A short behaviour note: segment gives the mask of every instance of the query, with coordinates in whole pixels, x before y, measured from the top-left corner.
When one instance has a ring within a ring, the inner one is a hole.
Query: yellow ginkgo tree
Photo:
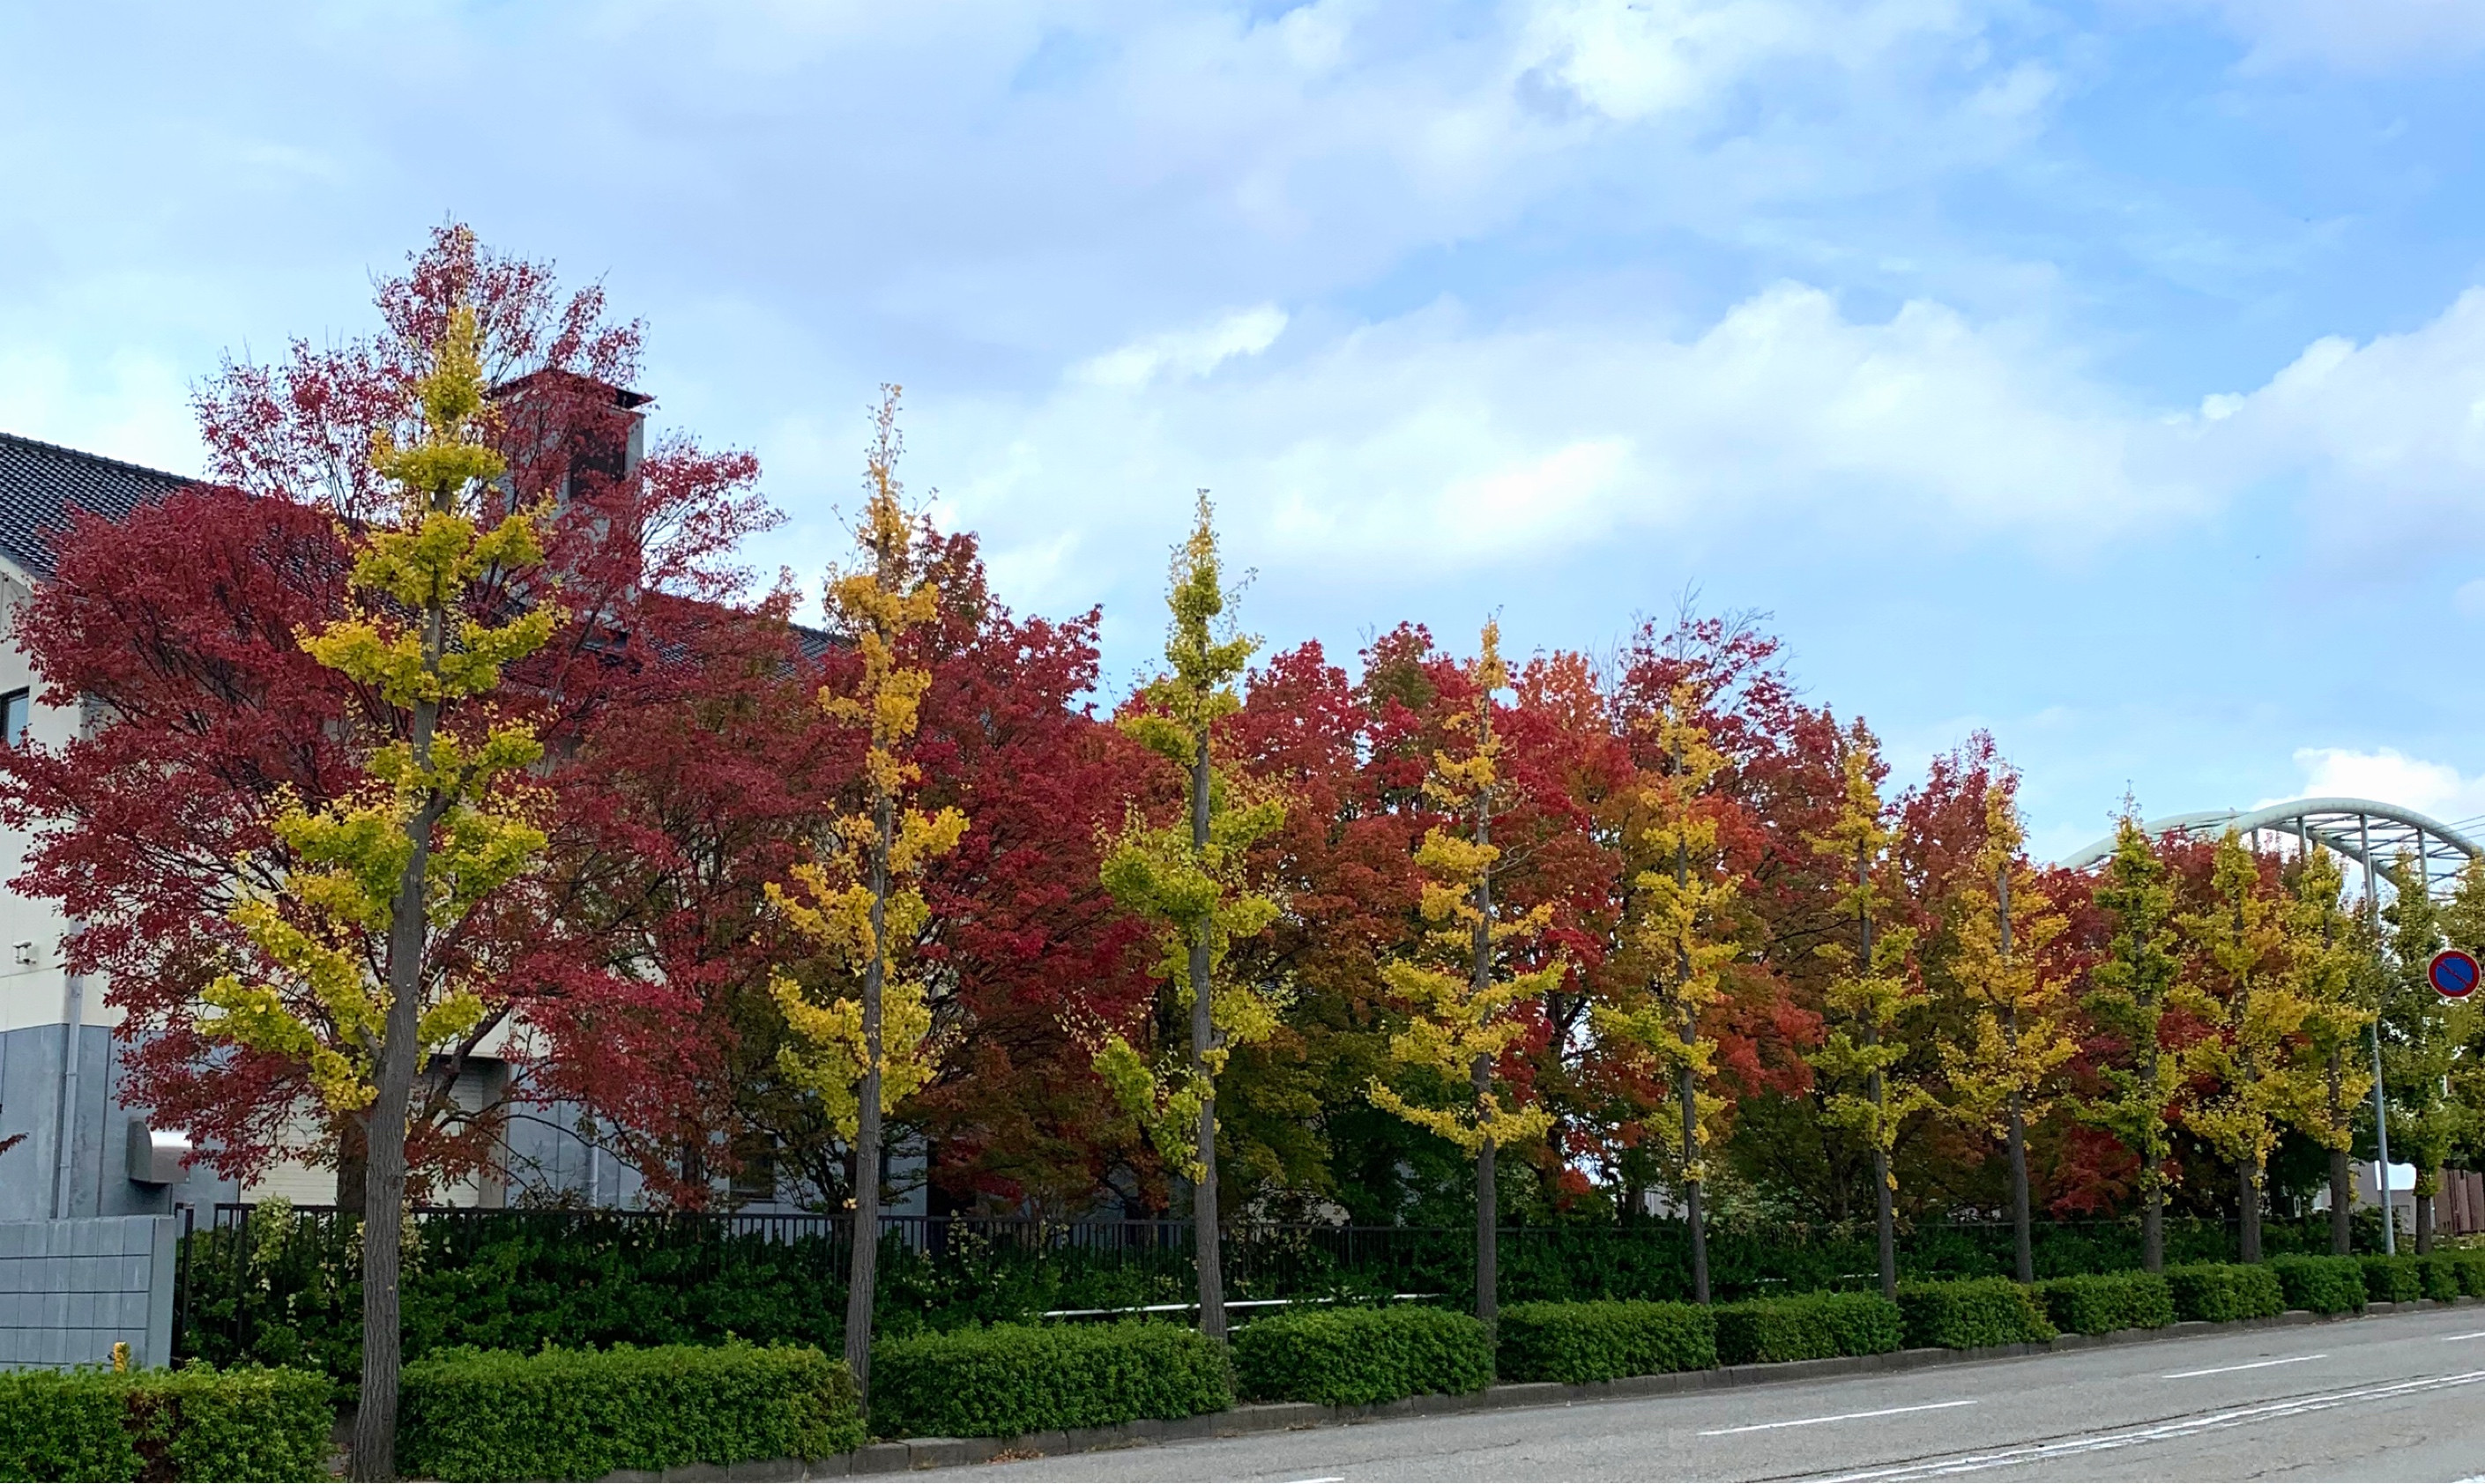
[[[2010,782],[1997,779],[1985,791],[1983,840],[1952,904],[1952,954],[1948,981],[1962,1002],[1939,1051],[1950,1093],[1947,1110],[1964,1125],[2006,1141],[2017,1275],[2021,1282],[2034,1282],[2027,1128],[2045,1114],[2058,1091],[2058,1074],[2076,1050],[2067,1027],[2069,1008],[2064,978],[2045,961],[2045,952],[2069,925],[2042,892],[2022,852],[2024,837]]]
[[[1814,850],[1848,874],[1838,903],[1840,919],[1855,924],[1857,944],[1823,943],[1818,951],[1836,972],[1824,995],[1832,1018],[1823,1041],[1809,1057],[1813,1066],[1838,1087],[1824,1100],[1828,1122],[1861,1139],[1872,1150],[1879,1276],[1884,1296],[1896,1301],[1894,1149],[1906,1120],[1939,1105],[1929,1090],[1903,1071],[1911,1049],[1903,1039],[1905,1016],[1925,998],[1911,969],[1916,931],[1908,926],[1884,922],[1890,904],[1886,891],[1892,837],[1877,789],[1881,768],[1875,739],[1859,720],[1842,749],[1843,799],[1836,821],[1813,841]]]
[[[832,824],[812,860],[792,868],[790,883],[769,883],[769,900],[812,950],[824,982],[811,986],[780,968],[770,985],[792,1034],[778,1058],[788,1080],[811,1093],[852,1148],[854,1208],[844,1352],[859,1393],[867,1400],[880,1214],[880,1172],[885,1114],[926,1084],[934,1072],[933,1016],[922,979],[908,970],[911,952],[927,926],[930,911],[918,882],[927,864],[956,849],[968,821],[953,807],[929,813],[911,804],[920,772],[907,758],[931,673],[900,658],[906,635],[937,618],[941,593],[926,572],[916,525],[904,504],[894,470],[902,447],[896,424],[898,388],[888,387],[874,417],[874,438],[866,455],[866,501],[855,528],[858,559],[832,571],[826,585],[826,613],[833,630],[852,644],[859,663],[847,687],[823,687],[818,701],[829,717],[867,732],[859,794],[862,807]]]
[[[2164,1210],[2173,1120],[2187,1082],[2182,1056],[2165,1047],[2166,1020],[2179,973],[2173,898],[2168,868],[2142,828],[2134,805],[2117,822],[2116,850],[2099,874],[2093,897],[2110,933],[2105,956],[2089,971],[2090,989],[2081,1003],[2095,1033],[2120,1045],[2118,1050],[2101,1048],[2094,1060],[2098,1091],[2079,1102],[2089,1123],[2112,1134],[2138,1156],[2144,1270],[2154,1272],[2164,1269]]]
[[[2310,1121],[2321,1102],[2318,1080],[2297,1049],[2310,1007],[2297,990],[2286,902],[2262,886],[2258,859],[2230,829],[2216,846],[2207,907],[2179,919],[2194,953],[2172,1001],[2211,1030],[2186,1049],[2186,1070],[2211,1091],[2192,1106],[2184,1120],[2196,1136],[2236,1166],[2240,1214],[2239,1246],[2243,1261],[2260,1258],[2260,1214],[2267,1163],[2285,1126]]]
[[[2344,903],[2344,873],[2337,857],[2320,843],[2309,841],[2292,878],[2289,921],[2296,991],[2306,1001],[2305,1038],[2316,1069],[2319,1099],[2299,1112],[2298,1126],[2329,1152],[2333,1253],[2343,1256],[2352,1251],[2353,1184],[2350,1164],[2355,1122],[2373,1085],[2362,1051],[2375,1014],[2368,1000],[2372,945]]]
[[[1431,802],[1458,823],[1430,827],[1413,859],[1424,877],[1418,909],[1424,925],[1416,952],[1384,961],[1382,977],[1409,1016],[1388,1044],[1390,1061],[1448,1095],[1427,1095],[1428,1088],[1404,1092],[1376,1077],[1368,1091],[1376,1105],[1456,1145],[1475,1161],[1477,1315],[1489,1326],[1497,1317],[1497,1151],[1541,1138],[1552,1122],[1546,1111],[1505,1098],[1494,1074],[1498,1061],[1526,1032],[1510,1011],[1558,988],[1566,970],[1559,960],[1496,978],[1496,961],[1516,945],[1541,939],[1550,922],[1550,905],[1506,917],[1493,897],[1494,867],[1501,853],[1491,839],[1501,786],[1497,763],[1502,744],[1493,728],[1494,695],[1510,679],[1498,649],[1498,625],[1488,623],[1469,675],[1475,693],[1474,708],[1449,716],[1446,726],[1464,745],[1435,750],[1424,790]]]
[[[1704,1201],[1709,1146],[1720,1136],[1728,1105],[1712,1089],[1718,1044],[1705,1019],[1725,997],[1724,971],[1741,953],[1737,912],[1744,877],[1727,857],[1711,790],[1726,762],[1698,721],[1698,695],[1686,685],[1676,687],[1652,721],[1653,751],[1659,761],[1621,831],[1627,884],[1621,939],[1638,972],[1628,991],[1592,1009],[1592,1025],[1620,1062],[1644,1066],[1673,1090],[1676,1117],[1652,1120],[1685,1200],[1696,1301],[1710,1299]]]
[[[1121,726],[1182,771],[1186,785],[1184,813],[1174,823],[1156,825],[1134,812],[1110,845],[1101,870],[1102,884],[1120,906],[1156,925],[1161,952],[1157,968],[1170,1011],[1188,1025],[1188,1048],[1150,1058],[1120,1033],[1104,1034],[1095,1058],[1097,1071],[1170,1167],[1190,1179],[1201,1330],[1215,1338],[1226,1336],[1218,1220],[1215,1088],[1234,1047],[1265,1040],[1275,1032],[1282,1004],[1278,986],[1237,982],[1226,966],[1234,943],[1256,936],[1278,918],[1279,903],[1248,882],[1245,867],[1250,847],[1284,824],[1285,803],[1216,767],[1215,725],[1242,706],[1236,687],[1258,641],[1232,630],[1210,503],[1202,492],[1191,535],[1175,553],[1168,598],[1167,669],[1146,686]]]
[[[537,570],[543,558],[534,520],[501,488],[505,463],[490,443],[476,314],[457,308],[394,428],[375,438],[370,460],[395,496],[370,523],[342,531],[353,559],[347,615],[298,635],[302,648],[395,711],[395,734],[363,753],[360,785],[320,808],[282,796],[265,825],[284,852],[275,886],[244,897],[231,911],[251,951],[201,991],[203,1035],[300,1062],[332,1118],[358,1128],[367,1160],[363,1219],[363,1369],[348,1468],[357,1479],[392,1478],[400,1358],[400,1280],[409,1102],[416,1079],[435,1055],[458,1049],[489,1013],[485,1001],[441,950],[485,904],[530,873],[546,844],[525,778],[543,751],[532,730],[494,710],[505,668],[545,645],[560,617],[538,580],[532,603],[511,609],[507,575]]]

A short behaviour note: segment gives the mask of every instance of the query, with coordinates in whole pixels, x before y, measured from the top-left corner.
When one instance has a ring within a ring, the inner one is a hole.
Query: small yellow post
[[[130,1352],[129,1344],[125,1341],[115,1341],[111,1350],[112,1369],[115,1374],[125,1374],[129,1371]]]

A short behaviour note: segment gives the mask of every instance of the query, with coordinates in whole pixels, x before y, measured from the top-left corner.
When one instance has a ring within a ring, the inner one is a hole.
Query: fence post
[[[174,1328],[165,1362],[168,1366],[176,1364],[188,1336],[190,1300],[192,1288],[192,1235],[194,1228],[195,1205],[180,1206],[181,1225],[175,1282],[178,1294],[175,1309]]]

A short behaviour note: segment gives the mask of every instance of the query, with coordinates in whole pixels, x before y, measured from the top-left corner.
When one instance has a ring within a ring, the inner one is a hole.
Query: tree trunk
[[[1688,1063],[1679,1069],[1678,1080],[1683,1125],[1683,1150],[1686,1169],[1685,1190],[1695,1302],[1707,1306],[1711,1298],[1705,1227],[1703,1181],[1696,1172],[1702,1162],[1696,1079]],[[1678,835],[1675,868],[1678,887],[1687,887],[1687,843]],[[1678,942],[1678,982],[1687,988],[1691,973],[1687,945]],[[1685,1008],[1682,1036],[1686,1046],[1697,1044],[1697,1013]]]
[[[441,802],[428,798],[407,823],[410,850],[392,905],[387,970],[391,999],[377,1060],[376,1096],[366,1112],[366,1178],[363,1230],[363,1373],[348,1463],[350,1476],[360,1481],[393,1478],[400,1362],[400,1282],[406,1168],[406,1117],[417,1067],[430,833],[440,814]],[[419,702],[414,709],[410,748],[416,769],[426,767],[438,712],[434,702]],[[445,620],[436,607],[425,614],[425,652],[436,672]]]
[[[2163,1153],[2152,1145],[2144,1153],[2143,1255],[2144,1272],[2162,1273],[2164,1266],[2164,1191],[2162,1181]]]
[[[1227,1325],[1222,1286],[1217,1179],[1215,1085],[1206,1060],[1214,1045],[1212,965],[1208,930],[1204,927],[1194,931],[1188,950],[1188,977],[1192,990],[1191,1022],[1191,1074],[1202,1093],[1196,1137],[1199,1176],[1195,1183],[1193,1205],[1195,1257],[1199,1293],[1199,1326],[1202,1333],[1220,1341],[1227,1336]],[[1203,729],[1191,771],[1191,811],[1193,850],[1204,853],[1210,838],[1211,756],[1209,739]]]
[[[2152,1273],[2163,1273],[2164,1266],[2164,1191],[2153,1186],[2147,1192],[2144,1207],[2143,1234],[2144,1240],[2144,1270]]]
[[[348,1116],[338,1124],[337,1179],[335,1204],[340,1212],[360,1212],[368,1200],[368,1136],[363,1120]]]
[[[2352,1208],[2354,1197],[2350,1155],[2346,1149],[2332,1149],[2330,1153],[2329,1184],[2331,1200],[2331,1246],[2334,1255],[2348,1255],[2352,1251]]]
[[[1497,1248],[1498,1227],[1497,1189],[1497,1152],[1493,1141],[1487,1137],[1479,1149],[1476,1167],[1476,1315],[1490,1331],[1497,1326]],[[1471,937],[1470,987],[1480,1004],[1491,989],[1491,932],[1493,914],[1491,869],[1488,862],[1480,872],[1474,894],[1478,915]],[[1492,1062],[1489,1056],[1477,1055],[1470,1070],[1480,1111],[1492,1087]],[[1491,815],[1488,793],[1478,799],[1476,832],[1477,844],[1488,847],[1491,836]],[[1482,742],[1489,743],[1489,694],[1484,699],[1487,720]]]
[[[1886,1084],[1882,1071],[1877,1066],[1871,1072],[1869,1092],[1876,1110],[1872,1159],[1879,1278],[1884,1298],[1896,1302],[1895,1219],[1890,1156],[1879,1122],[1887,1118]],[[1877,1045],[1877,1028],[1868,1025],[1865,1029],[1867,1045]],[[1866,932],[1868,967],[1870,949],[1869,924]]]
[[[1895,1255],[1895,1233],[1894,1201],[1889,1175],[1890,1162],[1888,1152],[1877,1147],[1874,1152],[1874,1170],[1876,1201],[1876,1222],[1879,1274],[1882,1293],[1885,1299],[1895,1302],[1897,1295],[1897,1268]]]
[[[1685,1192],[1695,1302],[1704,1305],[1710,1303],[1710,1282],[1706,1241],[1702,1180],[1695,1176],[1686,1177]],[[1695,1081],[1691,1067],[1684,1066],[1678,1074],[1679,1092],[1681,1109],[1686,1165],[1696,1164],[1700,1150]],[[1697,1028],[1686,1024],[1686,1040]]]
[[[2418,1255],[2429,1255],[2433,1248],[2434,1225],[2434,1196],[2424,1191],[2420,1183],[2415,1198],[2416,1250]]]
[[[2329,1183],[2331,1202],[2331,1243],[2334,1255],[2348,1255],[2352,1249],[2352,1223],[2353,1186],[2349,1151],[2342,1147],[2330,1150]],[[2334,1047],[2329,1059],[2328,1081],[2334,1126],[2342,1126],[2346,1120],[2339,1112],[2343,1080],[2343,1048]]]
[[[1874,1106],[1873,1165],[1878,1268],[1884,1299],[1896,1302],[1895,1218],[1889,1146],[1895,1133],[1883,1126],[1888,1117],[1885,1075],[1876,1062],[1869,1076],[1869,1093]],[[1870,905],[1870,862],[1864,846],[1857,845],[1855,867],[1859,893],[1864,893],[1858,916],[1861,971],[1869,975],[1873,967],[1873,928]],[[1869,1020],[1863,1028],[1866,1045],[1878,1048],[1878,1025]]]
[[[2261,1179],[2261,1161],[2255,1155],[2239,1165],[2239,1253],[2241,1260],[2248,1263],[2259,1262],[2261,1256],[2260,1189]]]
[[[1491,1332],[1497,1325],[1497,1165],[1495,1145],[1488,1138],[1482,1145],[1476,1162],[1476,1316]]]
[[[2150,1117],[2154,1120],[2151,1134],[2144,1142],[2143,1153],[2144,1188],[2143,1239],[2144,1271],[2161,1273],[2164,1267],[2164,1210],[2163,1165],[2164,1111],[2162,1105],[2151,1110]],[[2158,1086],[2159,1048],[2155,1016],[2155,1000],[2150,1002],[2152,1017],[2147,1025],[2147,1043],[2142,1054],[2142,1078],[2153,1096]]]
[[[881,1209],[883,1016],[888,949],[886,939],[890,850],[895,831],[895,799],[884,793],[875,809],[876,833],[870,863],[872,958],[865,967],[861,1010],[866,1061],[860,1088],[853,1188],[855,1197],[844,1351],[860,1405],[868,1408]]]
[[[2022,1284],[2034,1282],[2031,1216],[2031,1198],[2022,1100],[2020,1094],[2014,1092],[2010,1099],[2007,1144],[2011,1187],[2012,1217],[2017,1278]]]
[[[2014,1088],[2009,1096],[2007,1144],[2017,1280],[2023,1284],[2034,1282],[2030,1185],[2026,1150],[2023,1093]],[[2008,963],[2012,943],[2009,867],[2007,861],[1998,868],[1999,944],[2004,962]],[[2006,1016],[2007,1040],[2016,1076],[2018,1021],[2015,1002]]]

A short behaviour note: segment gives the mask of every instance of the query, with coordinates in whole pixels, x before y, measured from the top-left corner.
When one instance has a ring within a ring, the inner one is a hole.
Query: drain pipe
[[[84,975],[71,973],[66,976],[64,1040],[65,1051],[56,1129],[57,1157],[53,1197],[53,1215],[56,1220],[68,1219],[74,1193],[74,1127],[76,1120],[83,1012]]]

